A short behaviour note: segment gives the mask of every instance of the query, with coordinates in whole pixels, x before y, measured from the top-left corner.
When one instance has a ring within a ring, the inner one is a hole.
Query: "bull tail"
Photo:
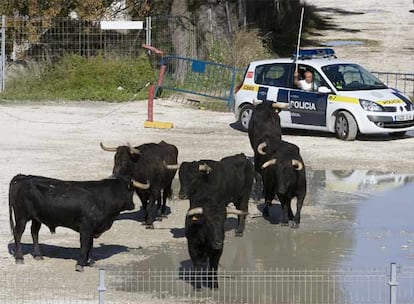
[[[9,221],[11,232],[14,237],[15,233],[15,223],[14,216],[13,203],[14,205],[13,198],[14,197],[13,190],[15,185],[17,181],[16,182],[14,177],[10,183],[9,190]]]

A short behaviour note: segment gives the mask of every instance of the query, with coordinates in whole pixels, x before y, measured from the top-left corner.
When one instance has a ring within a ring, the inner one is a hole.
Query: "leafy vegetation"
[[[8,81],[5,92],[0,94],[0,98],[11,100],[79,100],[112,101],[116,102],[121,101],[144,99],[147,98],[147,90],[144,86],[149,82],[153,82],[156,78],[156,74],[150,65],[146,56],[142,56],[138,59],[118,58],[109,59],[98,56],[90,58],[86,58],[74,55],[64,57],[55,64],[41,66],[37,68],[33,66],[17,73],[12,79]]]

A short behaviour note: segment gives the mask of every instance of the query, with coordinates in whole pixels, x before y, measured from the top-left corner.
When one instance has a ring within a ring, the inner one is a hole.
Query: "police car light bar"
[[[317,49],[300,49],[299,52],[299,58],[302,59],[322,58],[336,58],[335,51],[331,48],[319,48]],[[293,54],[293,58],[296,58],[296,54]]]

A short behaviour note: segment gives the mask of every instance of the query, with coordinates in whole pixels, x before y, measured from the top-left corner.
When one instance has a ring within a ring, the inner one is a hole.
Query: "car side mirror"
[[[318,92],[321,93],[327,94],[332,92],[331,89],[327,88],[329,87],[324,86],[320,86],[318,89]]]

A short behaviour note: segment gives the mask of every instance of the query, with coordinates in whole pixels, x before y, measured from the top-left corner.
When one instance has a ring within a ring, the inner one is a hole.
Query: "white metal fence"
[[[401,267],[391,264],[391,268],[371,269],[328,270],[310,270],[280,269],[260,271],[238,270],[239,271],[219,270],[218,277],[218,289],[211,288],[213,281],[207,274],[202,275],[196,274],[190,269],[168,270],[142,270],[137,266],[114,266],[99,270],[90,268],[84,273],[64,273],[58,269],[40,268],[30,274],[24,266],[16,266],[12,273],[0,275],[0,304],[33,303],[61,303],[65,304],[116,303],[219,303],[223,304],[244,303],[265,304],[269,303],[286,304],[414,304],[414,267]],[[196,288],[198,282],[201,288]]]
[[[414,268],[398,268],[394,263],[390,269],[338,270],[308,270],[280,269],[264,271],[219,271],[218,278],[218,289],[211,288],[213,281],[207,274],[197,276],[192,270],[183,269],[175,271],[138,270],[131,267],[107,269],[105,275],[107,291],[106,297],[107,303],[123,303],[128,303],[139,297],[141,302],[170,303],[251,303],[264,304],[268,303],[289,304],[367,304],[382,303],[403,304],[414,303]],[[394,277],[390,274],[394,268]],[[202,288],[194,288],[200,284]]]
[[[405,73],[385,72],[371,72],[376,76],[388,86],[392,88],[398,89],[398,90],[412,98],[414,98],[414,73]]]

